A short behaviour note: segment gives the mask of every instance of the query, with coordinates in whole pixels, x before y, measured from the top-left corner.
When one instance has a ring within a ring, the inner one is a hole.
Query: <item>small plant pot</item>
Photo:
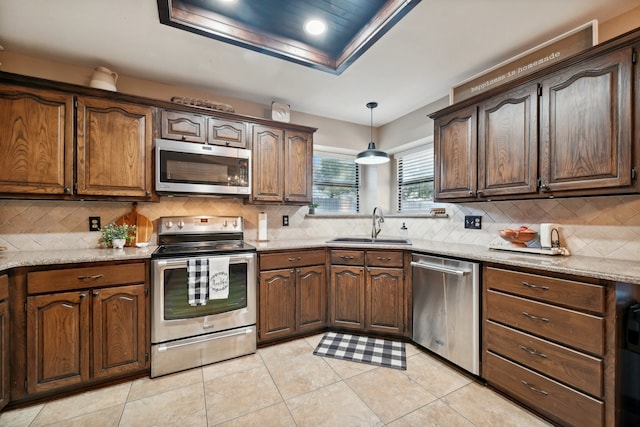
[[[315,208],[309,208],[308,210],[308,214],[313,215],[311,214],[315,214]]]
[[[113,239],[112,242],[112,247],[118,249],[123,249],[126,242],[126,239]]]

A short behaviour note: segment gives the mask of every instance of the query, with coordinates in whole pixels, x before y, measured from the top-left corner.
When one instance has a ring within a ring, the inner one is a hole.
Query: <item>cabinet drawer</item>
[[[581,393],[494,354],[489,352],[485,354],[483,373],[486,380],[491,384],[506,391],[510,395],[514,397],[555,420],[565,424],[577,426],[591,426],[598,427],[602,425],[603,421],[604,403]]]
[[[494,289],[523,296],[530,297],[535,299],[578,309],[586,310],[603,314],[605,310],[605,290],[603,286],[533,274],[517,272],[495,268],[487,267],[484,279],[488,289]]]
[[[2,274],[4,275],[0,275],[0,301],[8,298],[9,294],[9,285],[8,274]]]
[[[598,317],[534,301],[499,293],[494,291],[487,291],[486,300],[487,319],[495,321],[563,344],[601,356],[604,351],[604,318]]]
[[[290,252],[267,254],[260,254],[260,270],[262,271],[278,269],[291,268],[303,266],[317,265],[321,265],[325,264],[325,251],[300,251],[298,252]]]
[[[331,250],[331,264],[348,265],[364,265],[365,258],[364,255],[364,251],[350,250]]]
[[[27,275],[27,290],[28,294],[44,293],[78,289],[85,289],[89,288],[122,284],[145,283],[145,263],[134,263],[132,264],[108,265],[91,267],[87,267],[29,272]]]
[[[367,266],[392,267],[403,267],[403,252],[377,251],[366,251],[366,262]]]
[[[573,387],[597,397],[602,397],[603,389],[603,367],[602,360],[535,337],[489,321],[485,325],[485,350],[498,354],[558,380]]]

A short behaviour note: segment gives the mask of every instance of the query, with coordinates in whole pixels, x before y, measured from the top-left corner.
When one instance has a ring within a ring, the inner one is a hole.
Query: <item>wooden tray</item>
[[[137,212],[137,202],[134,202],[132,206],[132,211],[122,216],[115,221],[116,226],[126,224],[136,226],[136,235],[131,244],[127,243],[126,246],[133,246],[138,242],[142,243],[150,241],[153,231],[153,225],[149,218]]]

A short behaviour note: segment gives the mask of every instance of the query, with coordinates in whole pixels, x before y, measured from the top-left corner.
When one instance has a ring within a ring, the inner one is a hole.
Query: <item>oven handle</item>
[[[215,334],[215,336],[202,336],[189,339],[181,340],[177,342],[159,345],[157,351],[162,352],[173,349],[179,347],[195,344],[203,343],[209,341],[241,335],[249,334],[253,332],[253,328],[249,327],[239,331],[232,331]]]

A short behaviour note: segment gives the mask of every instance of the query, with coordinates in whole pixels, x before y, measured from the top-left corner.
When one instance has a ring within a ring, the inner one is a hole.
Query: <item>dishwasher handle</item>
[[[412,261],[410,266],[425,269],[455,275],[459,277],[463,277],[465,275],[470,273],[470,271],[461,270],[439,265],[425,263]]]

